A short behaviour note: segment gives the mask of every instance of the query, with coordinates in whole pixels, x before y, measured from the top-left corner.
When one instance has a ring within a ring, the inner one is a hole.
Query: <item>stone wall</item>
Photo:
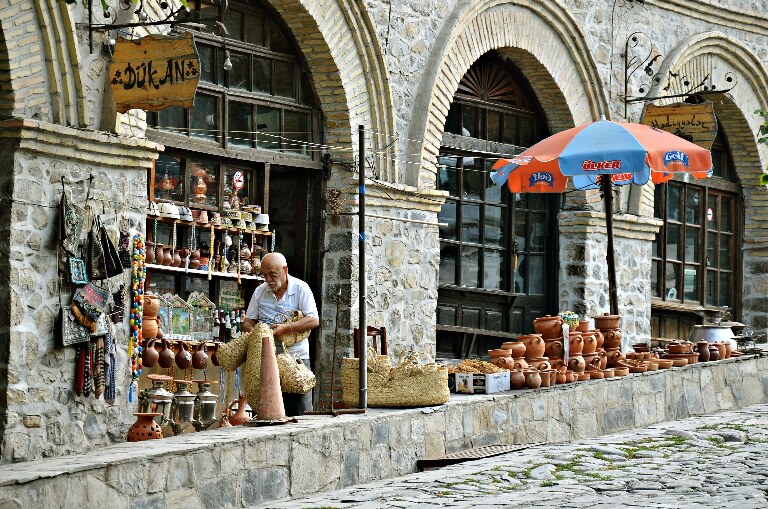
[[[0,306],[4,311],[0,364],[8,373],[0,381],[3,400],[1,463],[71,453],[121,440],[132,418],[126,392],[129,362],[126,357],[127,319],[120,328],[117,363],[118,404],[109,407],[103,400],[74,395],[75,349],[57,347],[54,343],[54,322],[59,310],[59,294],[66,305],[72,288],[68,285],[60,285],[57,258],[57,229],[58,207],[62,191],[61,178],[65,178],[67,191],[76,203],[85,203],[89,176],[93,176],[89,203],[111,228],[124,199],[130,226],[144,228],[147,167],[157,155],[157,147],[145,141],[84,132],[40,122],[18,120],[2,122],[0,137],[2,163],[9,171],[3,175],[3,213],[8,218],[1,255],[5,268],[2,273],[7,279],[6,292],[0,293]],[[110,279],[109,286],[115,291],[121,283],[128,283],[130,274]]]
[[[447,404],[433,409],[369,410],[365,415],[306,416],[297,424],[273,427],[233,427],[169,438],[158,441],[115,445],[91,454],[0,466],[0,504],[4,507],[36,507],[54,504],[62,508],[108,506],[115,509],[142,507],[194,508],[247,507],[287,497],[296,497],[415,472],[417,459],[438,457],[447,453],[485,445],[567,441],[597,436],[662,422],[768,402],[768,357],[753,357],[700,364],[625,377],[567,384],[545,389],[516,391],[484,396],[453,396]]]

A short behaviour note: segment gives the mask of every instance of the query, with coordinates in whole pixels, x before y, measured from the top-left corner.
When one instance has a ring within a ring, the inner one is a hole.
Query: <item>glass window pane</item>
[[[680,259],[678,250],[681,238],[680,225],[667,223],[667,259],[676,260]]]
[[[663,203],[664,193],[666,186],[661,184],[655,186],[654,191],[654,217],[657,218],[663,219],[662,210]]]
[[[445,244],[441,243],[440,260],[440,265],[439,282],[442,284],[456,284],[455,275],[457,245]]]
[[[705,303],[712,306],[716,305],[716,284],[717,272],[715,271],[709,270],[707,271],[706,292]]]
[[[183,173],[180,158],[169,156],[165,154],[160,154],[155,164],[155,178],[154,191],[156,199],[184,202],[183,181]]]
[[[470,287],[479,287],[479,265],[480,249],[474,247],[462,246],[461,251],[462,255],[461,260],[461,280],[459,284]]]
[[[474,158],[464,158],[463,181],[463,197],[466,199],[473,199],[480,200],[481,198],[484,186],[483,185],[482,161]]]
[[[190,111],[190,136],[193,136],[212,140],[216,140],[219,126],[216,109],[217,101],[215,97],[202,95],[198,93],[195,98],[195,102],[194,106]]]
[[[718,211],[718,205],[717,196],[710,196],[708,203],[708,209],[706,213],[707,219],[707,229],[714,230],[718,229],[718,219],[717,215]]]
[[[528,256],[527,265],[526,276],[528,280],[528,295],[544,295],[544,273],[544,256]],[[523,271],[523,267],[521,267],[521,274]]]
[[[668,184],[667,220],[680,221],[681,218],[680,211],[681,190],[677,185]]]
[[[307,155],[308,151],[309,133],[308,114],[302,112],[288,111],[284,111],[284,135],[289,141],[284,140],[285,150],[291,152]]]
[[[166,130],[173,132],[182,133],[185,127],[186,111],[184,108],[178,106],[174,106],[157,112],[157,127]]]
[[[295,76],[293,63],[279,60],[275,60],[274,65],[274,94],[279,96],[296,98]]]
[[[485,160],[485,171],[483,177],[485,190],[484,195],[484,200],[489,203],[500,204],[502,203],[505,196],[509,194],[508,188],[504,186],[497,186],[490,178],[490,172],[495,160]]]
[[[501,113],[493,111],[488,111],[487,118],[487,139],[496,142],[501,141]]]
[[[214,49],[209,46],[201,44],[196,45],[200,61],[200,80],[205,82],[214,83],[215,76],[214,69],[215,64],[214,55]]]
[[[291,53],[293,51],[287,40],[280,31],[274,23],[270,22],[270,43],[269,47],[274,51],[287,53]]]
[[[260,148],[276,150],[280,148],[280,111],[279,109],[258,105],[257,110],[256,128],[257,134],[257,146]]]
[[[477,125],[477,108],[467,105],[462,105],[463,110],[462,129],[461,135],[465,136],[478,137]]]
[[[438,189],[446,191],[452,196],[457,197],[458,195],[458,175],[456,166],[458,161],[458,157],[453,157],[442,155],[439,158],[439,163],[437,183]]]
[[[518,251],[527,251],[528,247],[527,242],[527,237],[526,233],[527,229],[527,214],[522,213],[518,212],[516,215],[516,221],[514,226],[515,230],[515,240],[518,244],[517,247]]]
[[[679,300],[681,296],[678,295],[678,288],[680,279],[679,275],[680,265],[678,264],[666,263],[666,270],[664,286],[664,295],[667,300]]]
[[[459,123],[459,110],[460,106],[456,103],[452,103],[451,105],[446,119],[444,131],[449,133],[456,134],[461,134]]]
[[[709,233],[707,239],[707,266],[713,267],[717,265],[716,254],[716,250],[717,234]]]
[[[546,207],[545,195],[538,193],[529,193],[525,195],[527,198],[527,202],[526,207],[530,210],[540,211],[544,211]]]
[[[231,9],[226,9],[223,14],[223,22],[229,35],[227,37],[237,40],[243,40],[243,32],[242,28],[243,20],[243,13],[235,11]]]
[[[253,106],[250,104],[231,101],[228,104],[228,140],[229,144],[239,146],[252,147],[252,130]]]
[[[544,213],[530,213],[529,216],[530,221],[529,240],[529,251],[544,251],[545,245],[545,238],[546,230],[545,219],[546,217]]]
[[[462,218],[462,241],[465,242],[480,243],[480,206],[476,204],[468,204],[464,203],[461,208]]]
[[[251,174],[249,170],[242,168],[235,168],[231,167],[226,169],[224,185],[224,195],[222,199],[222,203],[227,209],[225,201],[229,201],[230,207],[233,206],[231,198],[235,192],[241,205],[253,201],[249,195],[251,184],[250,178]]]
[[[701,191],[693,189],[689,187],[686,194],[686,222],[690,224],[700,224],[700,219]]]
[[[504,143],[517,145],[518,118],[510,114],[506,114],[503,116],[504,122],[502,137],[501,141]]]
[[[246,54],[230,51],[230,58],[232,65],[232,69],[227,72],[229,87],[233,89],[246,90],[250,90],[250,75],[249,58]]]
[[[698,270],[696,267],[686,266],[684,270],[684,280],[685,300],[698,300]]]
[[[457,232],[456,229],[456,202],[451,200],[446,200],[441,209],[438,215],[438,222],[443,223],[447,223],[447,226],[439,226],[439,235],[441,239],[456,239]]]
[[[516,293],[526,293],[527,290],[525,284],[525,280],[526,276],[523,272],[527,266],[527,257],[524,255],[518,255],[518,267],[514,271],[514,286],[513,291]]]
[[[503,251],[487,249],[484,252],[484,262],[483,287],[487,289],[502,289],[502,273],[504,260],[503,259]]]
[[[190,203],[194,205],[201,205],[218,206],[217,196],[218,188],[218,166],[212,163],[199,161],[190,161],[188,163],[188,172],[190,175]]]
[[[660,295],[659,289],[660,287],[659,280],[660,274],[660,270],[659,272],[661,262],[659,261],[652,262],[651,285],[651,292],[652,296],[659,297]]]
[[[731,207],[731,198],[721,197],[721,215],[719,229],[724,232],[732,232]]]
[[[245,27],[244,40],[249,43],[264,46],[264,37],[265,33],[264,26],[265,21],[262,16],[255,14],[247,14],[245,20]]]
[[[731,273],[724,273],[720,272],[720,280],[718,306],[731,306],[732,302],[731,289]]]
[[[700,262],[699,258],[700,244],[700,235],[701,231],[699,228],[687,227],[685,235],[686,236],[685,245],[685,262]]]
[[[733,269],[731,255],[731,247],[730,236],[721,235],[720,239],[719,260],[719,268],[724,269]]]
[[[271,94],[272,61],[268,59],[258,58],[253,58],[253,83],[254,91]]]
[[[505,238],[504,231],[503,213],[505,209],[493,206],[485,206],[485,215],[483,227],[485,236],[484,243],[488,245],[503,247]]]

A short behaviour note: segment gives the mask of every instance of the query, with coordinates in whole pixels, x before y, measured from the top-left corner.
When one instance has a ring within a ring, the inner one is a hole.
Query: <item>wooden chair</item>
[[[381,348],[380,355],[387,355],[387,350],[386,327],[377,327],[367,326],[367,337],[371,337],[374,350],[378,351],[378,341],[380,338],[381,344]],[[359,328],[354,328],[353,338],[354,350],[354,357],[359,357],[359,346],[360,342],[359,335]]]

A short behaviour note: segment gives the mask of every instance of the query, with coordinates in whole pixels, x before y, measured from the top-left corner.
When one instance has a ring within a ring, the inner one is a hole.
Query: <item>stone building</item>
[[[321,313],[321,326],[313,337],[315,369],[326,380],[338,326],[338,357],[349,353],[358,314],[358,235],[357,216],[358,126],[364,126],[367,210],[365,233],[368,325],[386,326],[393,356],[409,348],[444,358],[475,353],[507,334],[528,331],[532,318],[568,308],[588,317],[608,311],[605,218],[599,193],[575,191],[562,196],[513,195],[488,183],[492,163],[554,133],[600,118],[640,122],[646,101],[626,99],[665,97],[655,103],[712,101],[719,127],[714,149],[716,176],[705,182],[679,180],[665,186],[621,189],[615,218],[620,312],[626,334],[639,342],[654,337],[685,337],[690,326],[721,305],[730,307],[734,317],[758,332],[768,327],[768,195],[758,180],[768,164],[768,147],[757,144],[758,109],[768,109],[768,23],[763,0],[619,0],[599,2],[448,0],[373,2],[280,0],[229,1],[229,8],[203,0],[199,18],[220,18],[229,35],[205,21],[175,27],[194,31],[201,60],[201,80],[193,109],[117,114],[109,85],[110,39],[169,31],[167,24],[110,29],[104,23],[163,19],[161,2],[144,1],[141,14],[115,0],[106,19],[99,4],[12,0],[0,3],[0,159],[3,163],[0,262],[5,291],[0,298],[0,402],[3,463],[66,454],[122,440],[135,410],[128,402],[129,366],[124,336],[118,349],[118,395],[114,405],[73,393],[75,350],[54,346],[54,323],[66,285],[60,284],[56,223],[62,184],[77,202],[88,198],[109,225],[125,216],[133,228],[146,231],[145,212],[154,173],[205,164],[222,180],[233,167],[269,177],[269,212],[277,229],[276,248],[288,254],[291,272],[312,284]]]

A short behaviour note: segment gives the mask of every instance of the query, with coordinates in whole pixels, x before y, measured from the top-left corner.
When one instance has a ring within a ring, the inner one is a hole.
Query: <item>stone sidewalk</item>
[[[739,410],[669,422],[577,442],[537,446],[517,452],[392,479],[374,482],[311,497],[269,504],[261,507],[278,508],[358,508],[362,509],[440,507],[473,508],[481,507],[572,508],[640,507],[647,508],[766,508],[768,502],[768,404],[759,404]]]

